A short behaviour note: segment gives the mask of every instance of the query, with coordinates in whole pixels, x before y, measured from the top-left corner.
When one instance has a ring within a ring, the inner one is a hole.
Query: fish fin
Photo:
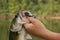
[[[25,37],[29,40],[33,39],[32,38],[31,35],[27,34],[27,37]]]

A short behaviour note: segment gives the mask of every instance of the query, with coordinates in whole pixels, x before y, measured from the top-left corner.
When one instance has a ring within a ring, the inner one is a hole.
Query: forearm
[[[58,33],[52,32],[45,28],[45,27],[39,20],[32,18],[28,18],[28,19],[31,23],[30,24],[26,24],[24,25],[27,32],[36,36],[43,38],[47,40],[60,40],[60,34]]]
[[[40,33],[41,35],[39,36],[47,40],[60,40],[60,34],[58,33],[52,32],[46,29],[42,29],[41,31],[40,29]]]
[[[56,33],[49,30],[45,28],[45,27],[40,21],[38,25],[37,23],[38,26],[36,27],[41,26],[38,28],[39,32],[38,30],[39,33],[37,34],[40,34],[40,38],[41,37],[48,40],[60,40],[60,33]]]

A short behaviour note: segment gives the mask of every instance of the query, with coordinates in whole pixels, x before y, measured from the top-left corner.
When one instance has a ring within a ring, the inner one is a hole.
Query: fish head
[[[20,30],[21,30],[22,26],[22,25],[21,21],[22,23],[21,18],[18,12],[13,19],[11,24],[11,28],[10,26],[11,31],[16,32]]]
[[[22,28],[22,24],[26,23],[30,23],[29,22],[27,18],[28,17],[33,17],[33,16],[30,12],[25,10],[22,10],[17,13],[12,21],[11,26],[11,31],[16,32],[21,30]]]

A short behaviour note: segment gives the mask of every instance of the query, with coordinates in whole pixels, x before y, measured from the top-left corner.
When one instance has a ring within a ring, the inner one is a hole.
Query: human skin
[[[28,22],[32,22],[30,23],[25,23],[24,26],[25,30],[29,33],[35,35],[35,36],[43,38],[47,40],[60,40],[60,33],[53,32],[49,30],[44,26],[42,22],[35,18],[29,17],[26,18],[30,21]]]

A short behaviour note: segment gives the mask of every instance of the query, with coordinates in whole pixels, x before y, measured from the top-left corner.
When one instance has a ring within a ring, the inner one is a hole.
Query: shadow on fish
[[[31,35],[26,32],[23,26],[24,23],[29,23],[28,19],[25,18],[28,17],[34,17],[35,18],[31,13],[25,10],[22,10],[18,12],[13,19],[11,23],[9,35],[9,40],[31,40],[32,39]]]

